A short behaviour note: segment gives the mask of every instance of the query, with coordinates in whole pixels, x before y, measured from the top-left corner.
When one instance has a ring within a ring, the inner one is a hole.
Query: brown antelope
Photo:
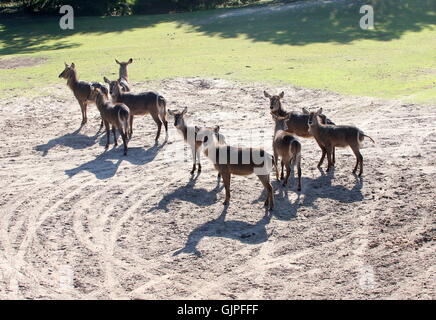
[[[93,83],[78,80],[77,73],[75,69],[75,64],[73,63],[69,66],[65,62],[65,68],[59,77],[67,80],[67,86],[71,89],[81,108],[82,116],[82,126],[87,122],[87,106],[91,103],[95,104],[95,101],[91,97],[92,86],[98,87],[108,99],[108,90],[105,85],[98,82],[91,82]],[[99,132],[104,125],[102,120]]]
[[[93,86],[91,95],[93,96],[96,102],[97,107],[100,113],[106,129],[107,141],[105,148],[108,149],[110,144],[110,131],[111,125],[114,138],[114,143],[116,147],[118,145],[117,141],[116,130],[117,128],[122,138],[124,146],[124,155],[127,155],[127,149],[128,139],[127,134],[129,130],[129,126],[130,112],[129,108],[123,104],[114,104],[108,101],[105,96],[98,87]]]
[[[329,171],[333,165],[332,160],[332,152],[335,147],[345,147],[350,146],[356,157],[357,161],[352,174],[355,174],[360,163],[360,169],[359,176],[361,176],[363,172],[363,157],[360,152],[360,148],[365,136],[367,137],[374,143],[375,143],[373,139],[363,133],[363,131],[354,126],[338,125],[328,125],[322,124],[319,115],[322,114],[322,108],[315,112],[310,112],[309,117],[308,124],[310,132],[314,137],[322,150],[322,158],[320,164],[327,153],[328,166],[327,171]]]
[[[104,81],[109,84],[109,89],[114,103],[124,103],[130,108],[130,127],[129,138],[131,138],[133,131],[133,116],[150,114],[157,125],[158,129],[155,141],[157,143],[161,133],[162,121],[166,131],[166,136],[165,141],[168,141],[168,124],[166,118],[166,101],[164,97],[154,92],[146,92],[137,94],[129,93],[123,93],[120,85],[118,81],[111,81],[104,76]]]
[[[271,209],[274,207],[274,197],[269,174],[274,163],[274,157],[262,149],[233,147],[219,141],[214,132],[209,129],[204,129],[197,132],[197,139],[202,140],[204,154],[212,161],[216,170],[221,174],[226,192],[224,205],[228,205],[230,200],[230,183],[232,174],[246,176],[256,174],[268,193],[265,205]]]
[[[273,142],[273,147],[275,163],[275,167],[276,177],[279,181],[284,179],[284,166],[286,166],[287,174],[282,186],[287,186],[289,178],[291,171],[291,165],[295,167],[296,165],[298,172],[298,181],[297,190],[301,192],[301,144],[293,135],[286,131],[287,127],[286,121],[289,118],[285,117],[279,117],[273,114],[273,118],[275,121],[274,137]],[[279,180],[279,174],[277,166],[278,160],[280,156],[281,160],[281,174]]]
[[[119,69],[119,77],[118,81],[121,87],[123,92],[130,92],[131,90],[128,78],[128,75],[127,66],[133,62],[133,59],[131,58],[127,61],[129,62],[120,62],[116,59],[115,58],[116,63],[120,66]]]
[[[303,108],[303,113],[295,112],[288,112],[283,109],[281,101],[284,97],[285,92],[282,92],[278,95],[271,96],[268,92],[264,91],[264,96],[270,99],[270,107],[271,113],[276,115],[280,117],[289,117],[286,123],[288,128],[286,131],[292,134],[305,138],[313,138],[312,134],[310,134],[308,126],[308,122],[309,114],[306,109]],[[334,123],[323,114],[320,115],[323,124],[324,123],[334,125]],[[333,148],[333,165],[335,162],[335,151]],[[321,167],[322,163],[318,163],[318,167]]]
[[[174,125],[177,129],[182,135],[184,140],[191,148],[193,160],[193,165],[192,169],[190,173],[193,174],[195,173],[197,162],[198,164],[198,172],[200,173],[202,169],[201,167],[200,154],[199,149],[203,143],[196,139],[196,134],[201,130],[209,130],[213,131],[215,135],[217,135],[219,141],[225,143],[225,139],[223,135],[219,133],[220,127],[216,126],[213,128],[200,128],[196,126],[194,127],[188,127],[184,117],[187,112],[187,106],[181,111],[176,111],[168,110],[168,114],[174,117]],[[217,175],[220,177],[220,174]]]

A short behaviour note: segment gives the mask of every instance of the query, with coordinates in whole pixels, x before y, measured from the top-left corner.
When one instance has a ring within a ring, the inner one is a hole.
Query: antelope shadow
[[[92,146],[96,143],[99,136],[99,131],[93,136],[88,136],[80,133],[83,127],[82,125],[75,131],[53,139],[44,144],[39,145],[34,148],[37,151],[42,152],[42,156],[46,157],[50,150],[59,145],[68,147],[77,150],[85,149]]]
[[[355,185],[350,189],[340,185],[332,185],[335,173],[334,167],[330,172],[326,173],[321,169],[319,169],[320,173],[321,173],[319,177],[314,179],[310,178],[303,178],[302,182],[303,186],[303,192],[305,195],[303,202],[303,206],[313,206],[314,201],[319,198],[326,198],[335,200],[344,203],[352,203],[364,200],[364,197],[362,193],[363,182],[363,178],[355,175],[349,175],[355,179]]]
[[[201,252],[197,248],[200,241],[205,237],[214,237],[234,239],[247,244],[259,244],[267,241],[270,235],[267,233],[266,226],[271,222],[272,215],[267,209],[264,217],[254,224],[252,224],[242,221],[235,220],[225,221],[228,210],[228,206],[224,206],[223,210],[218,218],[210,221],[194,229],[189,235],[184,248],[174,252],[173,257],[183,253],[193,254],[197,256],[202,256]]]
[[[196,183],[200,175],[201,174],[197,172],[196,176],[191,176],[187,184],[178,188],[172,192],[165,195],[154,208],[153,206],[148,212],[159,210],[163,210],[168,213],[171,210],[167,206],[176,200],[179,200],[192,203],[199,206],[204,207],[212,205],[217,202],[217,195],[219,191],[223,188],[218,181],[216,187],[210,191],[203,188],[195,188]]]
[[[122,149],[124,145],[120,144],[119,146],[106,151],[98,156],[94,159],[75,168],[64,171],[70,178],[83,171],[87,171],[93,173],[98,179],[103,180],[113,177],[117,172],[120,165],[124,160],[134,165],[144,165],[153,161],[159,152],[166,144],[156,145],[148,149],[140,148],[137,147],[128,149],[128,155],[124,157]]]

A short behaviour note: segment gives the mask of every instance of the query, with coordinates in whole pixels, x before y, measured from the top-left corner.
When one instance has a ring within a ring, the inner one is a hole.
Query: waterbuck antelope
[[[303,113],[292,111],[293,112],[288,112],[283,109],[281,101],[286,93],[282,92],[278,95],[271,96],[268,92],[264,91],[265,97],[269,98],[270,102],[270,109],[272,114],[281,117],[287,117],[286,123],[287,127],[286,131],[297,136],[305,138],[312,138],[313,136],[309,131],[308,125],[309,113],[306,109],[303,108]],[[334,123],[323,114],[318,116],[320,116],[322,123],[334,125]],[[335,161],[335,151],[333,148],[332,160],[334,165]],[[318,167],[321,167],[322,163],[318,163]]]
[[[203,152],[213,163],[216,170],[221,174],[226,192],[224,205],[228,205],[230,200],[230,183],[232,174],[246,176],[256,174],[268,193],[265,205],[271,209],[274,207],[274,197],[269,174],[274,163],[274,157],[262,149],[233,147],[219,141],[213,130],[207,129],[200,129],[197,133],[197,137],[203,144]]]
[[[185,142],[190,146],[192,153],[193,161],[193,165],[192,169],[190,173],[193,174],[195,173],[197,162],[198,164],[198,172],[201,172],[200,152],[199,152],[202,142],[197,139],[197,133],[201,130],[212,130],[217,137],[219,141],[225,143],[225,139],[223,135],[219,133],[220,127],[216,126],[213,128],[203,128],[187,126],[184,116],[185,116],[188,110],[186,106],[182,111],[176,111],[168,110],[168,114],[174,117],[174,125],[177,129],[182,135]],[[220,175],[218,172],[218,178]]]
[[[273,118],[275,121],[274,137],[273,142],[273,147],[275,162],[275,168],[276,176],[279,181],[284,179],[284,166],[286,166],[287,174],[282,186],[287,186],[289,178],[291,171],[291,165],[295,167],[296,165],[298,172],[298,179],[297,190],[301,192],[301,178],[302,174],[301,169],[301,144],[293,135],[286,131],[287,127],[286,121],[288,117],[279,117],[273,114]],[[279,156],[281,159],[281,174],[279,180],[279,173],[277,168],[277,164],[279,160]]]
[[[133,131],[133,118],[134,116],[150,114],[157,125],[158,129],[155,140],[157,144],[160,136],[162,124],[163,122],[166,132],[165,142],[168,140],[168,124],[166,118],[166,101],[164,97],[155,92],[145,92],[137,94],[129,93],[123,93],[120,85],[118,81],[110,81],[108,78],[104,77],[104,81],[109,84],[109,89],[114,103],[124,103],[130,108],[130,127],[129,138],[131,138]]]
[[[105,85],[98,82],[91,82],[79,81],[77,75],[75,68],[75,64],[73,63],[69,66],[65,62],[65,69],[60,73],[59,78],[67,79],[67,86],[71,89],[81,108],[82,116],[82,126],[87,122],[87,106],[91,103],[95,103],[91,96],[92,89],[91,86],[99,88],[104,95],[108,98],[108,90]],[[102,120],[100,127],[100,132],[103,126],[103,121]]]
[[[114,138],[114,143],[116,147],[119,144],[117,143],[116,128],[119,131],[123,141],[124,147],[124,155],[127,155],[127,149],[128,139],[127,134],[129,130],[129,126],[130,112],[129,108],[123,104],[114,104],[108,101],[105,96],[98,87],[92,86],[92,90],[91,95],[95,99],[97,107],[100,113],[106,129],[107,141],[105,148],[108,149],[110,144],[110,131],[111,125]]]
[[[133,59],[131,58],[127,61],[129,62],[119,62],[116,58],[115,60],[116,62],[119,66],[119,77],[118,81],[121,87],[123,92],[130,92],[131,90],[128,78],[128,75],[127,66],[133,62]]]
[[[345,147],[350,146],[356,157],[357,162],[352,174],[355,174],[360,163],[360,169],[359,176],[361,176],[363,172],[363,157],[360,152],[360,148],[365,136],[367,137],[374,143],[375,143],[373,139],[363,133],[363,131],[354,126],[340,125],[323,125],[319,116],[322,112],[322,108],[315,112],[310,112],[309,117],[308,124],[310,132],[316,140],[322,151],[322,158],[320,162],[321,164],[326,154],[327,155],[328,165],[327,171],[329,171],[333,165],[332,158],[333,149],[336,147]]]

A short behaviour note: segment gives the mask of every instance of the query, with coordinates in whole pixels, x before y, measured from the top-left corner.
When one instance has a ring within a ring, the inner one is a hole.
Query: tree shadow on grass
[[[325,43],[329,42],[346,43],[361,39],[369,39],[381,41],[388,41],[400,38],[405,32],[422,30],[436,24],[434,16],[436,9],[436,2],[432,0],[368,0],[364,1],[341,1],[334,3],[305,2],[301,1],[296,4],[290,4],[258,6],[249,10],[245,9],[228,10],[223,13],[197,19],[180,21],[179,26],[190,25],[194,31],[202,33],[209,36],[225,38],[236,38],[242,35],[256,42],[268,42],[280,45],[305,45],[313,43]],[[375,30],[361,30],[359,22],[363,15],[358,11],[363,4],[372,5],[375,13]],[[295,9],[295,5],[300,7]],[[277,1],[278,4],[283,1]]]
[[[168,21],[173,19],[167,16],[133,16],[111,17],[81,17],[75,18],[74,25],[74,30],[62,30],[59,25],[59,20],[61,15],[58,17],[27,17],[3,18],[0,22],[0,43],[3,43],[3,48],[0,48],[0,55],[7,55],[29,53],[44,51],[52,51],[79,47],[81,44],[63,40],[65,38],[82,34],[94,34],[117,33],[138,28],[146,28],[154,26],[155,24]]]
[[[190,13],[166,15],[107,17],[83,17],[75,18],[75,30],[61,30],[59,26],[59,18],[4,18],[0,23],[0,38],[3,46],[0,50],[0,55],[7,55],[73,48],[81,45],[64,40],[71,35],[118,33],[139,28],[148,28],[164,22],[175,22],[180,27],[189,26],[196,32],[200,32],[208,36],[224,38],[238,38],[243,36],[256,42],[268,42],[281,45],[304,45],[314,43],[325,43],[329,42],[346,43],[361,39],[369,39],[381,41],[388,41],[400,38],[405,32],[420,31],[435,25],[436,2],[432,0],[369,0],[365,1],[342,1],[338,3],[325,3],[310,5],[297,9],[290,9],[282,6],[260,5],[248,10],[259,10],[240,15],[241,9],[216,10]],[[375,30],[362,30],[358,24],[363,15],[358,12],[362,4],[373,5],[375,14]]]

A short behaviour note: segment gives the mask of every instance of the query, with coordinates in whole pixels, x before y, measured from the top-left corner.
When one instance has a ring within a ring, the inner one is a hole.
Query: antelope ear
[[[73,62],[71,65],[72,70],[73,69],[75,69],[75,64]]]
[[[321,115],[323,111],[323,108],[320,108],[317,112],[318,115]]]
[[[103,78],[105,83],[111,84],[110,83],[109,79],[104,76],[104,78]]]
[[[220,125],[219,127],[218,125],[214,127],[214,132],[217,133],[218,133],[220,129]]]
[[[115,61],[117,64],[121,64],[116,58]]]
[[[284,91],[280,93],[279,97],[282,99],[283,99],[285,94]]]
[[[270,98],[271,100],[271,96],[268,92],[264,91],[264,95],[266,98]]]
[[[186,108],[188,107],[185,107],[182,112],[182,115],[185,115],[186,114],[188,109]]]
[[[128,62],[128,64],[130,64],[134,61],[133,60],[131,57]]]
[[[174,112],[172,110],[168,109],[168,113],[170,116],[174,116]]]
[[[307,115],[311,113],[305,108],[302,108],[303,115],[304,114],[306,114]]]
[[[69,67],[67,63],[65,62],[64,61],[65,67]]]

